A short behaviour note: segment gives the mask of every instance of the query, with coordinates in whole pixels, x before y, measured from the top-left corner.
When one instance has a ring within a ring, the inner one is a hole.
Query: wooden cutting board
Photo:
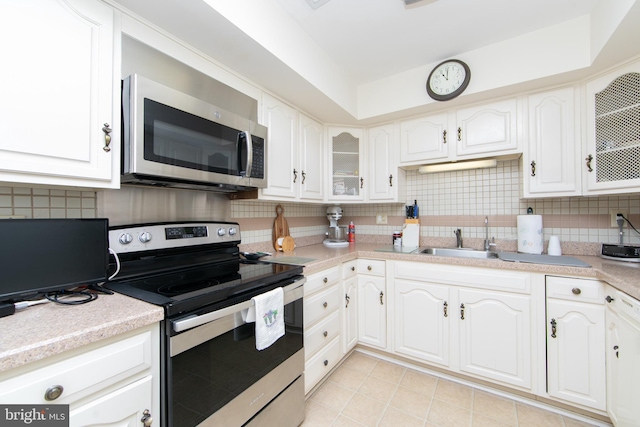
[[[276,251],[281,250],[281,248],[277,241],[280,238],[290,236],[289,228],[286,220],[284,217],[284,209],[279,203],[276,207],[276,213],[277,215],[274,221],[272,240],[273,246]]]

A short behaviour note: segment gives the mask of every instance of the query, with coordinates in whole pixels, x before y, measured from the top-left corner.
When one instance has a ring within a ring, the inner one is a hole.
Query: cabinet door
[[[395,280],[394,305],[395,329],[394,344],[396,352],[430,362],[436,363],[445,367],[449,367],[449,342],[450,328],[449,307],[451,300],[449,286],[402,280]]]
[[[267,144],[268,156],[267,161],[268,187],[261,190],[263,195],[274,196],[293,198],[297,197],[297,185],[301,178],[297,160],[298,154],[297,133],[298,119],[296,110],[274,98],[263,94],[263,124],[268,127],[268,139]]]
[[[368,129],[368,148],[367,152],[369,160],[367,193],[369,200],[393,200],[397,198],[398,178],[395,152],[396,146],[393,135],[393,124]]]
[[[104,426],[109,427],[137,427],[141,425],[144,409],[151,410],[152,394],[152,377],[148,376],[80,407],[71,410],[69,424],[72,427]],[[155,423],[159,426],[158,414],[150,413],[150,417],[156,417]]]
[[[575,107],[575,88],[564,88],[558,90],[532,95],[528,99],[528,147],[524,152],[523,160],[524,166],[524,197],[556,197],[581,195],[580,170],[577,165],[580,152],[579,135],[579,119]]]
[[[635,62],[586,84],[586,130],[585,171],[587,192],[593,194],[610,194],[626,192],[630,189],[637,190],[640,185],[640,137],[637,124],[640,119],[640,94],[636,88],[640,85],[640,61]]]
[[[343,352],[345,354],[355,347],[358,341],[358,295],[357,291],[358,283],[357,277],[353,276],[343,281],[343,294],[344,298],[342,307],[343,315],[342,319],[343,323],[342,333],[343,337]]]
[[[358,294],[359,342],[382,348],[386,348],[386,300],[385,277],[358,276]]]
[[[477,157],[477,154],[498,154],[517,153],[519,147],[517,121],[517,101],[513,99],[475,107],[458,110],[456,116],[455,140],[457,144],[456,153],[458,157]]]
[[[403,121],[400,125],[400,164],[418,164],[424,161],[446,159],[449,157],[449,147],[455,143],[454,136],[447,133],[447,129],[448,117],[446,113],[411,120]]]
[[[11,182],[113,188],[119,188],[120,152],[120,97],[119,52],[115,52],[114,31],[114,11],[101,1],[57,0],[7,0],[0,2],[0,38],[5,41],[3,45],[3,61],[6,66],[0,67],[0,78],[4,83],[0,100],[0,181]]]
[[[354,200],[363,200],[366,189],[370,184],[365,179],[365,175],[363,157],[363,132],[361,129],[349,128],[329,128],[329,144],[330,148],[329,165],[331,180],[328,195],[329,200],[341,200],[345,201]]]
[[[600,305],[582,304],[565,300],[547,299],[547,376],[548,392],[550,396],[602,410],[606,410],[605,397],[606,384],[605,377],[605,354],[602,350],[605,346],[604,307]]]
[[[489,291],[460,289],[459,294],[460,306],[456,309],[459,320],[460,350],[460,367],[461,371],[493,380],[527,389],[531,389],[531,346],[530,297],[523,295],[510,295]]]
[[[324,177],[324,163],[323,126],[314,120],[304,115],[300,114],[300,176],[298,177],[300,192],[300,199],[322,201],[324,197],[323,185]]]

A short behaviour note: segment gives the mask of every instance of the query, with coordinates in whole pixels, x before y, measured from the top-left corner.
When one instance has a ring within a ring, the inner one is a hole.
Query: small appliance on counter
[[[619,238],[618,244],[602,244],[600,258],[618,261],[632,262],[639,263],[640,261],[640,246],[634,245],[624,245],[624,233],[623,228],[625,220],[637,233],[637,231],[634,226],[630,223],[628,219],[621,214],[618,214],[616,221],[618,226]]]
[[[327,208],[327,218],[330,223],[328,230],[325,234],[327,237],[323,242],[324,245],[328,247],[348,247],[349,243],[347,239],[347,226],[339,226],[338,221],[342,218],[343,212],[341,207],[337,206],[334,206]]]

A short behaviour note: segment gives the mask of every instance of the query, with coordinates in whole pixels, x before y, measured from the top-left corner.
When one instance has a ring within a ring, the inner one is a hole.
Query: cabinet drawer
[[[357,272],[358,266],[358,260],[354,260],[343,263],[342,267],[343,275],[343,279],[345,279],[353,277],[357,275],[358,271]]]
[[[28,402],[32,404],[69,404],[140,372],[150,368],[152,363],[151,345],[152,341],[151,332],[146,332],[112,344],[42,367],[6,380],[0,383],[0,401],[7,404],[18,404]],[[45,400],[45,393],[56,386],[62,387],[62,392],[58,398],[49,401]]]
[[[336,266],[329,269],[314,274],[307,277],[307,281],[304,286],[305,288],[305,296],[310,295],[324,288],[326,288],[338,282],[340,278],[340,266]]]
[[[329,373],[334,366],[338,363],[341,358],[340,343],[339,337],[336,337],[333,341],[318,353],[305,363],[305,393],[308,393],[323,377]]]
[[[326,315],[333,311],[338,309],[340,300],[339,285],[334,285],[330,288],[304,300],[304,325],[309,327]]]
[[[605,304],[604,296],[605,286],[603,282],[597,280],[587,279],[580,279],[560,277],[550,276],[546,276],[546,288],[547,298],[552,298],[563,299],[588,303]]]
[[[357,268],[358,274],[363,274],[379,276],[385,276],[385,261],[381,260],[373,260],[359,259],[357,264]]]
[[[323,346],[339,335],[340,331],[340,322],[339,311],[335,311],[330,315],[321,321],[316,325],[304,332],[304,338],[305,358],[308,359]]]

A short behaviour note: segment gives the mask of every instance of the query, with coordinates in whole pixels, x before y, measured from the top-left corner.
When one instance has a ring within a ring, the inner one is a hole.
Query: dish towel
[[[256,346],[257,350],[262,350],[267,348],[277,341],[285,333],[284,318],[284,292],[282,288],[277,288],[267,292],[256,296],[252,298],[255,309],[255,326]]]

